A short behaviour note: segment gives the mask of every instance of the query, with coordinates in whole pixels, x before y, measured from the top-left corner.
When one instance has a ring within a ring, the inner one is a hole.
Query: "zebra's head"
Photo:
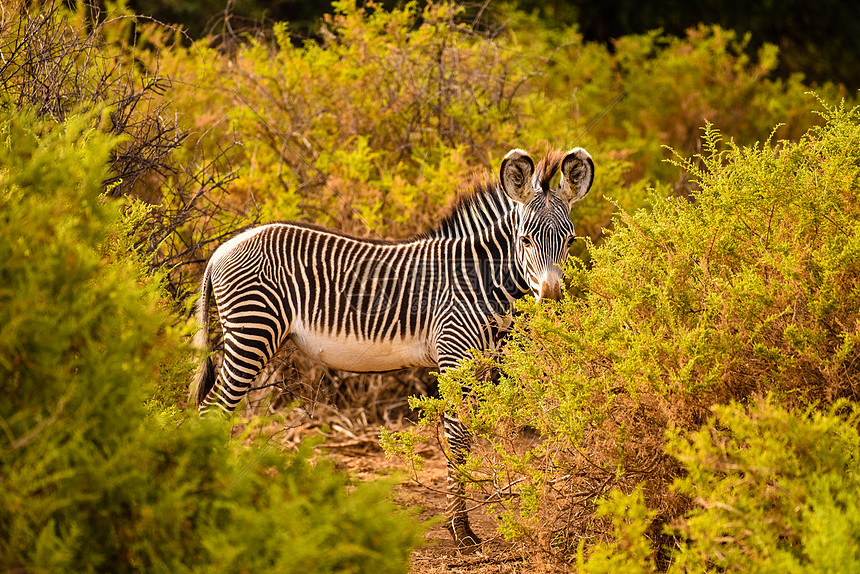
[[[538,300],[545,298],[557,300],[561,299],[563,274],[561,268],[575,237],[574,227],[569,215],[572,204],[584,198],[592,184],[594,176],[594,165],[591,157],[583,148],[575,148],[564,154],[550,154],[538,166],[537,172],[531,157],[524,150],[516,149],[509,152],[502,161],[500,173],[501,185],[508,197],[516,202],[519,218],[515,241],[515,250],[517,262],[524,273],[531,291]],[[550,181],[559,169],[561,173],[560,183],[557,189],[550,188]]]

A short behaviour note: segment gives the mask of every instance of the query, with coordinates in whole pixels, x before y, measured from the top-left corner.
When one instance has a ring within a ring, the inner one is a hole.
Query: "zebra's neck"
[[[478,233],[458,240],[468,244],[477,257],[476,263],[481,271],[480,275],[483,281],[483,288],[489,300],[493,302],[494,312],[501,314],[509,313],[513,301],[522,297],[530,291],[524,270],[516,253],[516,232],[519,221],[519,212],[514,209],[490,226]]]

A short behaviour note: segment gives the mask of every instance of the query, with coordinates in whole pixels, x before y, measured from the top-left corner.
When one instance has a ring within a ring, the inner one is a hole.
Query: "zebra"
[[[300,350],[324,365],[345,371],[380,372],[415,366],[435,367],[441,372],[454,368],[474,350],[495,351],[512,324],[513,301],[530,293],[540,300],[562,298],[562,266],[576,233],[569,215],[573,204],[585,197],[594,180],[594,162],[582,147],[566,151],[549,150],[536,166],[528,152],[514,148],[502,159],[498,180],[486,178],[461,197],[451,212],[435,229],[407,240],[394,241],[360,238],[305,223],[286,222],[266,224],[243,232],[216,248],[205,269],[198,307],[200,325],[197,344],[205,349],[208,338],[210,298],[214,296],[224,343],[224,355],[217,377],[210,353],[203,361],[191,393],[201,411],[233,411],[265,366],[289,337]],[[446,524],[459,550],[469,552],[477,548],[481,541],[469,525],[464,486],[457,473],[470,451],[472,438],[455,415],[445,414],[442,423],[449,449]],[[559,187],[551,189],[551,180],[561,171]]]

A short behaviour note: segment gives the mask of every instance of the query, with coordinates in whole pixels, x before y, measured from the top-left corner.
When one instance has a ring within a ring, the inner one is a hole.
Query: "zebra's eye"
[[[528,236],[523,236],[519,239],[523,247],[527,248],[531,247],[532,243],[532,239]]]
[[[570,248],[573,244],[576,238],[576,236],[574,235],[570,235],[566,240],[565,244],[566,248]]]

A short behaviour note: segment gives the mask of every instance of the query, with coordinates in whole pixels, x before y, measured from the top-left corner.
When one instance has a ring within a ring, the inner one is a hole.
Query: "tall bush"
[[[456,408],[468,426],[489,444],[475,454],[465,472],[496,501],[505,534],[535,543],[563,562],[571,557],[579,539],[599,540],[614,536],[610,520],[595,515],[595,501],[614,488],[627,492],[641,482],[644,501],[655,517],[650,532],[656,553],[668,541],[660,527],[685,513],[692,501],[667,488],[684,470],[678,461],[664,452],[666,428],[692,430],[707,422],[711,405],[771,394],[782,409],[860,399],[858,350],[860,307],[860,202],[860,157],[856,143],[860,137],[859,111],[829,106],[821,114],[825,124],[810,129],[799,142],[767,142],[743,148],[726,141],[714,127],[704,129],[704,154],[695,160],[678,160],[702,189],[689,200],[655,195],[651,210],[619,215],[615,233],[600,246],[591,248],[592,268],[572,262],[567,270],[575,293],[556,304],[525,300],[500,364],[503,376],[499,385],[488,384],[463,371],[462,377],[444,377],[441,389],[449,408]],[[433,416],[446,404],[430,399],[419,404]],[[539,432],[541,440],[524,440],[519,433],[529,427]],[[475,400],[458,397],[463,383],[474,389]]]
[[[132,256],[120,250],[121,204],[106,197],[101,187],[115,139],[98,130],[105,117],[92,114],[70,115],[62,125],[26,112],[0,114],[0,379],[3,383],[0,404],[0,570],[99,572],[229,572],[273,570],[289,572],[405,572],[410,548],[418,541],[415,527],[392,506],[382,485],[365,485],[348,494],[345,479],[324,462],[310,464],[308,448],[287,457],[268,445],[228,445],[229,430],[223,422],[148,415],[145,404],[169,376],[183,380],[192,366],[193,352],[182,342],[185,329],[170,318],[158,284]]]
[[[363,235],[405,237],[424,230],[436,220],[475,171],[496,170],[501,157],[512,147],[526,148],[537,156],[547,144],[566,147],[586,118],[572,118],[576,129],[560,132],[556,113],[541,115],[557,103],[549,100],[539,111],[527,103],[535,94],[535,77],[542,73],[541,60],[549,57],[513,41],[504,30],[486,30],[463,17],[463,10],[454,3],[409,4],[388,11],[378,7],[358,7],[355,2],[335,2],[322,23],[323,42],[291,43],[289,24],[283,22],[224,53],[208,48],[201,41],[187,49],[172,45],[170,35],[147,35],[153,46],[170,46],[156,60],[174,76],[182,78],[185,86],[175,85],[174,96],[180,111],[196,121],[200,137],[192,140],[210,152],[242,141],[231,153],[244,168],[230,189],[230,201],[249,209],[261,208],[263,219],[298,219],[332,226]],[[608,191],[621,186],[622,166],[612,156],[603,159],[601,176]],[[610,206],[596,201],[602,211],[587,220],[587,233],[596,237],[609,220]],[[579,143],[598,156],[605,152],[599,141],[589,137]]]
[[[220,240],[246,221],[244,212],[240,216],[221,204],[220,190],[234,175],[223,153],[195,157],[193,162],[183,163],[175,152],[183,147],[187,126],[181,126],[170,95],[171,80],[165,76],[157,60],[144,59],[150,52],[138,48],[138,41],[146,45],[146,26],[120,2],[104,8],[97,2],[79,2],[11,0],[0,15],[0,109],[11,112],[29,107],[38,117],[49,117],[60,123],[83,107],[110,106],[111,112],[102,117],[101,129],[119,136],[109,155],[108,190],[111,196],[141,197],[151,208],[138,211],[135,239],[152,270],[163,267],[170,269],[166,284],[174,298],[186,298],[200,245]],[[183,37],[175,27],[163,25],[161,29],[178,40]]]
[[[677,37],[657,30],[648,33],[626,35],[613,40],[612,47],[584,41],[576,26],[560,27],[547,26],[536,14],[501,10],[506,18],[506,41],[515,45],[520,58],[529,62],[534,72],[522,91],[519,130],[552,141],[577,139],[591,145],[593,140],[613,158],[625,160],[629,168],[624,178],[628,183],[640,178],[674,184],[676,193],[688,193],[692,185],[663,161],[670,156],[662,146],[668,146],[687,156],[702,152],[698,128],[707,121],[728,130],[737,144],[744,146],[766,138],[775,124],[780,123],[779,137],[794,140],[800,138],[813,120],[808,108],[814,101],[803,94],[809,89],[799,74],[782,79],[775,72],[782,56],[776,46],[766,44],[753,53],[749,49],[750,37],[725,28],[700,25]],[[834,100],[845,92],[827,82],[817,88],[821,96]],[[614,192],[613,198],[624,203],[628,195]],[[623,207],[631,211],[643,206],[629,203]]]
[[[751,58],[746,53],[747,38],[716,27],[697,28],[681,38],[655,33],[620,38],[613,49],[584,41],[575,27],[557,28],[509,6],[493,6],[494,20],[475,19],[453,3],[408,4],[391,10],[346,1],[333,3],[331,13],[321,21],[321,41],[296,44],[285,22],[244,37],[209,39],[185,45],[173,31],[142,22],[136,52],[149,68],[179,80],[172,85],[169,98],[191,134],[178,159],[189,166],[212,157],[224,158],[236,177],[211,193],[214,203],[252,218],[308,221],[367,236],[404,237],[427,230],[475,171],[495,170],[504,153],[517,146],[538,155],[547,144],[561,148],[586,146],[599,164],[595,191],[573,213],[579,234],[599,242],[616,206],[632,211],[647,205],[647,185],[674,186],[677,193],[687,194],[692,186],[663,163],[666,144],[686,154],[700,153],[698,127],[707,120],[728,128],[741,146],[766,138],[775,122],[784,122],[780,137],[798,139],[811,122],[802,79],[778,80],[773,74],[779,53],[770,45]],[[169,236],[177,247],[187,244],[176,236],[199,234],[212,219],[189,220],[179,234]],[[190,201],[187,194],[176,197],[168,184],[162,191],[168,205]],[[586,250],[577,244],[576,254],[587,258]],[[205,258],[199,251],[183,257]],[[820,87],[830,96],[833,86]]]

